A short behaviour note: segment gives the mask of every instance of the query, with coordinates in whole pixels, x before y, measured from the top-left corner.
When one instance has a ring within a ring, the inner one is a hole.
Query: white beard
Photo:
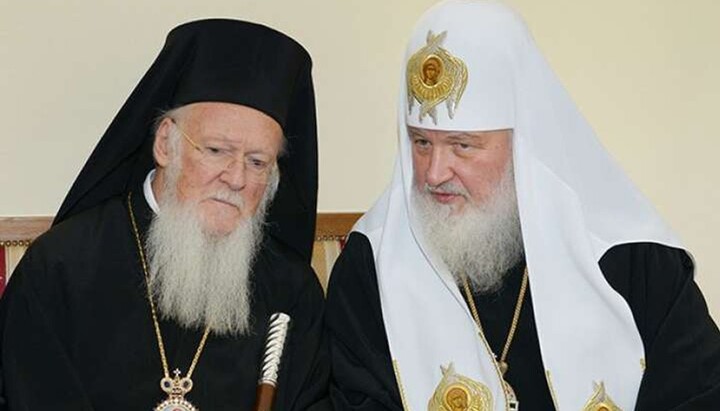
[[[451,206],[435,201],[430,193],[430,187],[414,188],[411,203],[420,224],[420,228],[429,246],[446,264],[458,284],[462,284],[464,278],[468,279],[474,291],[480,293],[490,293],[498,290],[501,286],[505,275],[523,257],[523,244],[511,163],[492,194],[484,204],[478,205],[468,203],[462,213],[453,216]],[[431,189],[461,194],[469,198],[467,191],[462,187],[446,183]]]
[[[274,175],[254,216],[249,220],[242,220],[232,232],[223,236],[206,233],[203,229],[203,224],[196,210],[196,204],[182,204],[175,198],[177,171],[171,168],[180,166],[176,164],[169,167],[159,212],[153,219],[148,232],[147,245],[150,274],[150,288],[162,317],[174,320],[186,328],[210,328],[213,333],[220,335],[245,335],[249,333],[251,320],[251,270],[261,241],[266,209],[276,192],[278,175]],[[237,192],[225,191],[216,195],[242,207],[242,199]]]

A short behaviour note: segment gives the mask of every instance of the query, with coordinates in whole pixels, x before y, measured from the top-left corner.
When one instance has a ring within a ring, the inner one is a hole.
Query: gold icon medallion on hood
[[[441,46],[447,35],[447,31],[437,34],[429,31],[427,37],[427,44],[411,56],[408,62],[406,75],[409,110],[411,111],[416,100],[420,105],[419,118],[421,122],[426,115],[430,116],[437,125],[437,115],[436,106],[445,101],[448,112],[448,116],[452,119],[467,84],[468,76],[467,67],[463,61],[449,52]]]

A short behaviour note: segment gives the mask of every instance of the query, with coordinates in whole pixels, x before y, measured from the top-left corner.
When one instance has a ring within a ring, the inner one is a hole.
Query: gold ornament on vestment
[[[594,383],[594,391],[592,395],[582,410],[583,411],[622,411],[612,400],[605,390],[604,382],[601,381],[600,383]]]
[[[437,115],[436,106],[445,101],[449,118],[453,118],[458,104],[462,96],[468,81],[468,73],[465,63],[460,59],[449,52],[441,46],[447,35],[447,30],[436,35],[430,30],[427,36],[427,44],[411,56],[408,62],[406,75],[407,85],[408,109],[411,110],[416,100],[420,105],[419,118],[420,123],[427,114],[432,118],[434,123],[437,124]]]
[[[488,387],[481,383],[456,373],[454,369],[454,365],[451,363],[446,367],[441,367],[443,376],[428,404],[428,411],[489,411],[493,409],[493,400],[492,395]]]

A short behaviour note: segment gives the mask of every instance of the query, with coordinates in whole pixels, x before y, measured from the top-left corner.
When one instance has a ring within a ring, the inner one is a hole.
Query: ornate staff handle
[[[254,411],[271,411],[276,389],[281,359],[289,327],[291,320],[289,315],[278,312],[270,316],[268,332],[263,360],[261,376],[258,382]]]

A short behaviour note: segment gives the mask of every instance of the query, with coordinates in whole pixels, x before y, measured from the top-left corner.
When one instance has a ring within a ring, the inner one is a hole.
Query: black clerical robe
[[[607,252],[600,261],[600,267],[608,282],[629,304],[644,345],[646,356],[646,368],[640,389],[636,409],[652,411],[667,410],[720,410],[720,333],[708,313],[705,302],[693,278],[693,263],[684,251],[652,243],[637,243],[617,246]],[[332,361],[331,397],[336,410],[402,410],[384,327],[371,244],[363,234],[352,233],[333,270],[328,291],[326,324],[329,331]],[[554,410],[547,385],[535,326],[531,294],[528,288],[515,336],[507,358],[509,366],[506,378],[516,392],[522,410]],[[500,353],[505,342],[519,292],[524,263],[512,269],[508,274],[503,288],[495,294],[474,296],[487,340],[494,352]]]
[[[146,294],[145,281],[124,198],[115,198],[62,222],[34,242],[13,274],[0,304],[1,367],[0,382],[1,410],[45,411],[50,410],[86,411],[123,410],[150,410],[167,397],[159,385],[163,371]],[[283,358],[274,410],[325,409],[321,400],[326,394],[329,371],[327,344],[322,332],[323,293],[311,268],[292,252],[270,238],[266,238],[252,271],[252,329],[249,336],[237,338],[210,336],[192,377],[195,386],[185,398],[203,411],[250,410],[254,402],[269,315],[283,311],[293,318]],[[186,373],[202,336],[202,330],[188,330],[171,321],[160,321],[170,370],[177,368]],[[146,231],[152,214],[138,189],[133,197],[133,206],[142,232]]]

